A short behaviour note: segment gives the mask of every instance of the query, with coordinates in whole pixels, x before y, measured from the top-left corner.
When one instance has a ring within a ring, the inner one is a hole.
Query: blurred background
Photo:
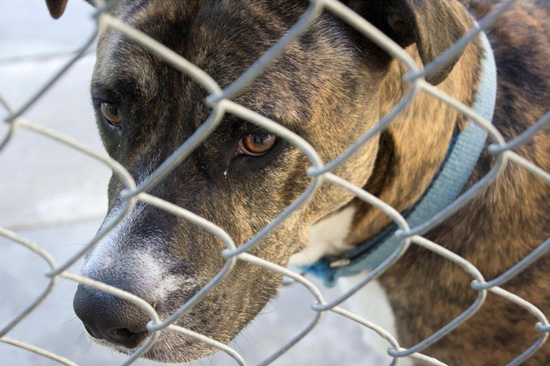
[[[62,263],[93,237],[106,210],[106,186],[111,173],[108,168],[76,151],[23,129],[18,129],[13,139],[0,154],[0,226],[10,229],[40,245],[53,255],[57,263]],[[71,52],[78,48],[92,32],[94,24],[90,17],[94,9],[83,1],[70,1],[65,16],[56,22],[50,18],[43,0],[0,0],[0,94],[16,107],[22,105],[54,73],[66,62]],[[72,309],[72,300],[77,284],[62,279],[50,296],[29,316],[6,336],[52,351],[81,365],[93,366],[118,365],[127,357],[91,343]],[[83,58],[37,103],[25,114],[25,118],[71,137],[86,145],[104,153],[96,128],[88,90],[94,61],[94,52]],[[262,313],[232,344],[250,364],[255,364],[276,350],[309,323],[315,314],[310,308],[313,297],[299,285],[282,289],[279,297],[271,302]],[[361,329],[354,322],[328,313],[319,326],[292,350],[278,360],[274,365],[380,365],[379,361],[361,341]],[[48,269],[44,262],[21,246],[0,237],[0,328],[7,324],[41,293],[48,283],[44,274]],[[49,366],[57,363],[24,350],[0,343],[0,366]],[[216,355],[194,365],[229,365],[233,362],[224,355]],[[0,121],[0,141],[6,135],[7,127]],[[324,291],[328,300],[338,295],[338,290]],[[138,361],[136,365],[161,365],[148,361]],[[71,267],[71,272],[79,273],[81,263]],[[0,109],[0,115],[5,116],[6,112]]]

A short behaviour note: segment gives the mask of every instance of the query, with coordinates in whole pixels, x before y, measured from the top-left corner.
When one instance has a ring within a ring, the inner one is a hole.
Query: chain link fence
[[[76,365],[71,360],[6,336],[48,296],[61,277],[111,294],[133,303],[147,313],[151,320],[147,327],[151,334],[147,341],[127,359],[124,365],[131,365],[154,344],[162,332],[176,332],[223,351],[233,358],[237,365],[246,365],[246,360],[235,350],[206,336],[173,324],[177,319],[187,312],[232,271],[237,261],[244,261],[277,273],[306,288],[317,299],[311,306],[316,314],[306,328],[258,364],[267,366],[301,341],[319,322],[325,312],[331,312],[350,319],[374,331],[388,342],[388,353],[396,364],[399,358],[410,357],[430,365],[443,365],[443,363],[421,353],[424,349],[451,332],[481,308],[489,292],[502,297],[528,310],[536,319],[532,326],[541,334],[536,342],[513,360],[509,365],[518,365],[539,349],[547,340],[550,330],[550,326],[544,314],[533,304],[499,287],[544,254],[550,247],[549,239],[498,278],[486,280],[477,268],[463,258],[422,236],[462,207],[479,191],[492,182],[509,163],[517,164],[550,185],[550,174],[515,153],[513,149],[527,142],[546,125],[550,124],[550,113],[530,128],[511,141],[506,141],[493,125],[468,107],[426,82],[424,77],[450,60],[515,3],[515,0],[506,0],[495,11],[479,21],[479,27],[473,30],[432,62],[421,69],[407,53],[379,30],[337,0],[310,0],[309,8],[287,34],[226,89],[222,89],[209,75],[174,52],[143,33],[112,17],[108,11],[115,1],[95,0],[99,10],[95,13],[97,24],[96,31],[61,70],[44,85],[23,105],[15,108],[4,96],[0,96],[0,104],[9,113],[4,122],[8,127],[8,134],[0,139],[0,151],[8,145],[17,129],[26,129],[78,151],[108,166],[126,187],[119,196],[127,202],[125,211],[65,263],[60,264],[38,244],[30,241],[7,229],[0,227],[0,235],[31,250],[48,264],[51,271],[45,274],[49,279],[49,285],[36,300],[0,331],[0,341],[21,348],[66,365]],[[50,89],[67,70],[94,45],[97,34],[103,27],[110,27],[119,31],[201,85],[209,94],[205,101],[212,111],[208,119],[179,149],[139,186],[121,164],[63,135],[24,118],[25,112]],[[405,96],[374,128],[353,144],[340,156],[328,163],[323,162],[313,147],[299,136],[274,121],[235,103],[231,99],[252,82],[295,40],[302,35],[323,11],[329,11],[367,37],[406,67],[408,72],[403,81],[409,85],[409,90]],[[489,151],[495,158],[495,164],[489,173],[464,193],[452,204],[423,225],[411,228],[400,213],[371,194],[332,173],[334,169],[353,154],[368,141],[390,125],[393,119],[407,107],[418,93],[426,93],[456,109],[487,132],[490,140]],[[239,248],[229,235],[221,228],[193,213],[146,193],[182,161],[214,131],[226,113],[235,115],[279,136],[301,150],[311,162],[311,167],[304,173],[313,179],[308,189],[272,222]],[[69,268],[122,221],[133,209],[137,202],[143,202],[185,219],[220,238],[227,247],[221,254],[227,263],[216,276],[168,319],[161,321],[152,306],[135,295],[69,272]],[[378,209],[394,221],[400,229],[396,234],[400,239],[400,245],[390,257],[346,293],[328,303],[317,288],[304,277],[288,269],[249,254],[249,250],[295,210],[305,203],[318,189],[322,181],[337,185]],[[402,347],[394,336],[380,327],[339,306],[344,301],[391,267],[411,245],[418,245],[458,265],[473,278],[471,287],[478,295],[476,301],[459,316],[430,336],[417,344],[407,348]]]

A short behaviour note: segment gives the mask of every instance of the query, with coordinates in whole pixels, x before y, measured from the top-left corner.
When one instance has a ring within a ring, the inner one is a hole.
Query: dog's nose
[[[106,340],[114,344],[130,348],[136,348],[142,341],[148,337],[148,333],[146,326],[150,319],[145,312],[133,304],[129,302],[109,294],[81,285],[79,285],[73,301],[73,306],[76,314],[83,323],[89,334],[95,338]]]

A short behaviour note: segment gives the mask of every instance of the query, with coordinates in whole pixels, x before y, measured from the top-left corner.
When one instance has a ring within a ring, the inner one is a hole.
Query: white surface
[[[45,225],[101,217],[106,209],[105,187],[111,171],[99,163],[77,152],[24,129],[18,129],[14,138],[0,154],[0,225],[11,228]],[[66,58],[56,58],[42,62],[6,61],[22,55],[39,55],[70,51],[76,49],[93,30],[93,23],[88,16],[94,9],[82,1],[72,1],[67,10],[67,16],[56,22],[50,19],[43,1],[11,1],[1,0],[0,6],[0,93],[15,107],[22,105],[46,80],[62,66]],[[94,61],[94,56],[88,56],[78,63],[34,106],[22,117],[67,135],[99,151],[103,150],[95,125],[88,88]],[[4,136],[6,130],[4,124],[0,130],[0,136]],[[1,110],[0,116],[5,116],[5,111]]]
[[[349,310],[369,321],[374,323],[396,337],[397,332],[394,315],[384,291],[379,282],[375,280],[366,285],[346,302],[349,306]],[[389,365],[394,359],[387,354],[388,342],[373,331],[363,331],[363,342],[373,348],[373,352],[382,364]],[[348,291],[359,283],[369,272],[364,272],[355,276],[342,278],[338,282],[339,288],[343,291]],[[409,358],[401,358],[399,361],[399,366],[414,366],[413,360]]]
[[[74,151],[25,130],[19,130],[6,149],[0,153],[0,226],[17,229],[21,235],[34,241],[49,251],[59,264],[67,259],[94,235],[106,210],[106,185],[111,171],[100,164]],[[0,0],[0,93],[16,106],[21,105],[66,59],[56,58],[45,61],[13,61],[20,56],[51,54],[75,50],[92,29],[93,24],[89,18],[93,8],[81,1],[71,0],[66,15],[59,21],[51,21],[42,0]],[[117,365],[125,360],[125,356],[91,344],[72,309],[72,299],[77,284],[63,279],[42,305],[7,336],[53,351],[82,365],[95,366]],[[93,55],[82,60],[42,99],[23,117],[72,137],[103,152],[94,121],[88,89],[93,63]],[[273,301],[233,344],[252,365],[264,358],[287,341],[309,322],[313,315],[310,305],[313,299],[302,287],[294,286],[282,291],[280,299]],[[351,365],[376,366],[381,365],[361,342],[361,328],[350,321],[328,313],[318,328],[278,361],[275,365]],[[48,269],[43,262],[24,248],[0,238],[0,327],[4,326],[38,295],[47,283],[44,274]],[[47,366],[58,364],[15,347],[0,344],[0,366]],[[196,365],[232,365],[222,354]],[[7,129],[0,120],[0,139]],[[328,291],[328,300],[336,296],[337,290]],[[80,263],[70,270],[79,274]],[[149,365],[148,361],[140,361],[136,365]]]

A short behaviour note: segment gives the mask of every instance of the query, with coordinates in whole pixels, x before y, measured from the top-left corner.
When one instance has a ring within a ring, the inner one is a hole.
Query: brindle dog
[[[309,141],[328,162],[377,123],[403,96],[408,87],[402,82],[405,68],[328,11],[265,72],[234,101],[285,125]],[[298,149],[249,123],[229,114],[214,134],[150,193],[187,209],[223,227],[240,245],[265,226],[298,197],[311,181],[305,173],[310,163]],[[143,180],[204,122],[210,111],[203,101],[208,94],[189,78],[114,30],[106,30],[100,37],[92,91],[99,129],[109,155],[123,164],[138,182]],[[111,10],[116,17],[158,40],[210,74],[223,87],[231,83],[284,34],[306,10],[308,0],[124,0]],[[152,304],[163,318],[168,316],[200,289],[223,267],[223,242],[180,218],[141,203],[133,213],[86,257],[84,275],[134,293]],[[513,163],[500,177],[460,211],[425,236],[472,262],[490,280],[514,265],[550,236],[550,187]],[[443,162],[455,128],[464,128],[466,118],[448,106],[422,94],[382,133],[335,171],[338,175],[365,189],[402,212],[420,199]],[[494,49],[498,71],[497,105],[493,123],[507,140],[512,139],[542,117],[550,105],[550,5],[546,0],[519,1],[486,32]],[[400,342],[407,347],[427,337],[470,306],[477,293],[470,288],[471,277],[454,264],[414,245],[380,280],[395,313]],[[489,13],[500,1],[348,0],[344,2],[408,50],[420,63],[428,63],[472,28],[475,20]],[[452,365],[497,365],[506,363],[524,351],[537,337],[534,318],[520,307],[491,294],[478,314],[424,352]],[[253,250],[253,254],[283,266],[308,245],[312,226],[344,211],[353,213],[338,246],[327,243],[326,254],[348,249],[381,231],[390,219],[344,190],[325,183],[319,193]],[[240,262],[228,278],[177,323],[224,343],[232,340],[276,294],[281,281],[280,275]],[[147,339],[147,316],[134,306],[80,285],[75,298],[75,311],[98,342],[128,353]],[[471,105],[480,82],[482,42],[472,43],[445,68],[427,80],[467,105]],[[550,314],[549,256],[544,257],[504,286]],[[145,357],[168,362],[187,362],[213,353],[212,348],[167,331]],[[546,128],[516,152],[550,172],[550,128]],[[105,224],[121,211],[121,182],[114,176],[109,185],[110,208]],[[493,163],[490,154],[482,154],[468,187],[485,175]],[[550,365],[550,345],[546,345],[524,364]],[[53,16],[61,16],[66,1],[48,0]]]

